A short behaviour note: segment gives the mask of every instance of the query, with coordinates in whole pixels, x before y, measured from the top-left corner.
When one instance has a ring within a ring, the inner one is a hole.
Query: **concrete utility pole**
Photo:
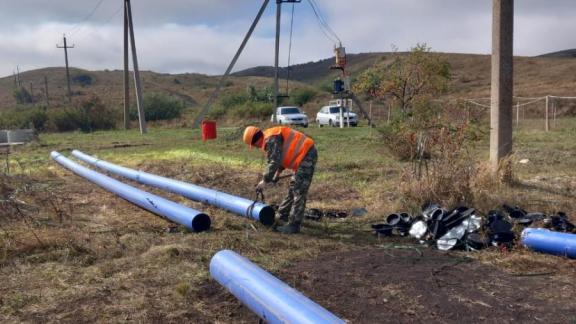
[[[146,123],[145,118],[143,107],[143,101],[141,81],[139,72],[137,55],[134,34],[132,13],[130,0],[125,0],[125,15],[127,15],[130,41],[131,45],[132,58],[134,71],[134,76],[136,96],[136,100],[138,112],[140,130],[141,134],[147,133]]]
[[[68,53],[68,49],[74,48],[74,45],[70,46],[67,45],[67,40],[65,34],[63,37],[63,46],[56,45],[57,48],[64,48],[65,58],[66,72],[67,82],[68,98],[70,102],[71,100],[72,95],[71,88],[70,77],[69,68]]]
[[[491,121],[490,144],[490,155],[491,167],[494,174],[498,172],[500,161],[511,154],[512,150],[512,127],[513,85],[513,36],[514,14],[514,0],[493,0],[492,50],[492,70],[491,93]]]
[[[274,84],[274,88],[273,93],[274,97],[273,100],[274,104],[273,123],[277,123],[277,109],[279,102],[279,58],[280,38],[281,16],[282,0],[276,0],[277,9],[276,12],[276,26],[275,49],[275,61]]]
[[[129,24],[128,16],[126,8],[126,4],[124,7],[124,69],[123,73],[124,89],[124,105],[123,109],[124,115],[124,129],[129,129],[129,97],[130,93],[129,88],[129,54],[128,50],[129,36],[128,32]]]
[[[48,83],[47,76],[44,76],[44,84],[45,96],[46,106],[47,108],[50,104],[49,100]]]

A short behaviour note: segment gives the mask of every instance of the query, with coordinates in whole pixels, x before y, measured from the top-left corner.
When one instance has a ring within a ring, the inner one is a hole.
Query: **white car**
[[[333,126],[340,126],[340,106],[323,106],[317,114],[316,119],[316,123],[320,126],[326,125]],[[346,107],[342,108],[343,112],[343,123],[346,127],[349,119],[349,124],[354,127],[358,125],[358,118],[356,113],[350,112]]]
[[[308,119],[307,115],[303,113],[299,107],[293,106],[288,106],[284,107],[278,107],[276,112],[277,120],[277,124],[295,125],[299,125],[304,127],[308,127]],[[274,119],[274,115],[272,115],[271,120],[273,123]]]

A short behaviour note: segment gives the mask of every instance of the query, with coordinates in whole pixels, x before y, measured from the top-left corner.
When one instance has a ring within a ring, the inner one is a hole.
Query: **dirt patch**
[[[566,323],[576,320],[576,291],[573,283],[558,276],[531,274],[508,274],[492,266],[475,261],[460,254],[446,254],[435,250],[423,249],[372,248],[346,252],[336,252],[323,254],[316,259],[298,262],[277,276],[339,316],[353,323],[385,323],[430,322],[453,323],[486,322],[513,323],[541,322]],[[232,306],[235,302],[232,297],[212,281],[204,290],[204,298]],[[254,315],[244,307],[238,306],[231,311],[227,320],[238,322],[254,322]]]

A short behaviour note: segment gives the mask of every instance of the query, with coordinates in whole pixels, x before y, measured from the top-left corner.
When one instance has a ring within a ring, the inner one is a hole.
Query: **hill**
[[[303,82],[320,84],[331,80],[340,73],[329,68],[334,64],[334,57],[318,61],[301,64],[297,64],[290,67],[281,67],[279,73],[282,78],[286,78],[290,70],[291,79]],[[350,73],[360,72],[380,61],[385,60],[389,53],[362,53],[360,54],[351,54],[347,56]],[[270,66],[260,66],[251,68],[234,73],[232,74],[236,76],[247,76],[274,77],[274,67]]]
[[[576,60],[557,56],[548,57],[516,57],[514,70],[515,84],[515,95],[529,97],[549,95],[572,96],[576,95]],[[490,93],[490,83],[491,63],[489,55],[434,53],[449,62],[452,68],[452,78],[450,91],[440,99],[489,97]],[[180,74],[167,74],[142,71],[144,93],[165,93],[181,99],[190,108],[187,119],[195,114],[194,109],[203,104],[218,82],[218,77],[192,73]],[[123,71],[90,71],[72,68],[74,100],[93,94],[99,96],[108,105],[121,110],[123,99]],[[330,97],[331,82],[340,72],[330,69],[334,58],[295,65],[290,68],[292,80],[291,88],[315,88],[317,94],[316,98],[303,108],[312,116]],[[44,102],[44,76],[48,77],[50,100],[52,105],[66,104],[66,85],[65,70],[61,68],[46,68],[22,73],[23,86],[29,88],[31,82],[36,102]],[[244,92],[249,85],[263,88],[272,85],[273,67],[260,66],[233,73],[221,94]],[[405,53],[364,53],[349,55],[349,70],[353,78],[361,72],[379,62],[387,63],[392,61],[395,55],[405,55]],[[12,95],[14,88],[13,77],[0,78],[0,111],[15,107],[15,101]],[[281,71],[281,77],[285,77],[288,70],[285,66]]]
[[[517,96],[540,96],[549,94],[560,95],[573,95],[576,91],[576,80],[573,76],[576,71],[576,60],[566,58],[546,56],[547,57],[515,57],[514,62],[515,92]],[[491,62],[490,55],[442,53],[434,53],[449,62],[452,68],[452,77],[451,88],[447,97],[469,98],[489,96],[490,91],[490,84]],[[329,68],[334,63],[334,58],[291,66],[291,77],[296,80],[320,87],[325,85],[339,74]],[[405,55],[405,53],[368,53],[364,54],[352,54],[348,56],[349,62],[349,69],[353,77],[367,68],[378,62],[390,63],[395,55]],[[248,76],[273,77],[273,67],[261,66],[236,72],[234,75],[248,77]],[[283,67],[280,76],[285,77],[287,73],[287,68]]]
[[[567,49],[569,50],[565,50],[554,52],[541,55],[538,57],[547,57],[566,58],[576,58],[576,49]]]
[[[164,93],[180,99],[190,108],[194,108],[205,103],[208,97],[217,85],[219,77],[193,73],[177,74],[166,74],[147,71],[142,71],[141,76],[143,87],[145,93]],[[71,68],[72,90],[74,99],[76,100],[92,95],[97,95],[108,105],[121,109],[123,102],[123,72],[119,70],[92,71],[75,68]],[[44,77],[48,77],[48,90],[51,106],[63,105],[67,104],[66,89],[66,77],[64,68],[56,67],[21,72],[22,86],[30,91],[31,84],[35,101],[42,103],[45,102]],[[243,77],[231,76],[225,85],[223,93],[243,92],[250,85],[262,88],[271,85],[271,81],[267,78],[255,76]],[[12,76],[0,78],[0,111],[15,107],[15,100],[12,94],[14,89],[14,80]],[[135,102],[132,78],[130,82],[131,102]],[[296,83],[294,87],[308,87],[305,85]]]

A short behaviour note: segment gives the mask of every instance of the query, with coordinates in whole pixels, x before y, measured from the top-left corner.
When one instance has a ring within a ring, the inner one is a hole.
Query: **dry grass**
[[[467,149],[468,143],[465,125],[453,131],[444,128],[428,133],[428,144],[424,149],[430,153],[430,161],[426,158],[417,159],[412,162],[413,166],[405,171],[402,178],[401,188],[405,207],[415,210],[427,203],[436,202],[448,207],[454,207],[458,205],[469,205],[474,203],[474,196],[472,188],[477,167],[471,156],[471,152]]]
[[[371,138],[367,128],[345,129],[306,129],[317,140],[320,158],[309,200],[309,207],[347,209],[364,206],[370,213],[365,217],[305,223],[301,236],[281,236],[254,222],[172,195],[152,190],[169,198],[209,213],[213,222],[213,228],[205,233],[167,232],[170,223],[138,208],[73,175],[47,160],[48,151],[56,149],[79,148],[113,162],[249,197],[263,167],[261,152],[247,149],[238,141],[218,141],[202,143],[198,134],[183,130],[154,130],[144,140],[136,133],[105,132],[87,135],[73,134],[44,136],[41,143],[20,148],[14,155],[20,159],[24,169],[14,168],[22,173],[1,183],[2,192],[12,192],[19,187],[15,198],[29,205],[26,215],[31,221],[29,225],[18,217],[0,219],[0,276],[7,279],[0,284],[0,320],[4,322],[40,321],[47,322],[140,321],[231,322],[240,304],[223,290],[216,291],[206,300],[206,289],[217,286],[209,280],[208,265],[211,255],[222,249],[233,249],[275,274],[301,260],[312,260],[326,252],[371,247],[392,242],[408,242],[406,238],[376,238],[370,232],[370,224],[381,221],[389,213],[405,209],[406,199],[399,188],[404,168],[412,170],[412,164],[395,161],[377,139]],[[576,210],[566,191],[575,179],[573,159],[561,160],[562,173],[541,173],[542,167],[557,156],[546,150],[556,149],[549,144],[557,141],[563,145],[562,152],[573,152],[573,144],[559,131],[541,137],[540,133],[522,135],[525,140],[542,146],[518,147],[517,155],[522,157],[535,148],[542,152],[542,159],[532,159],[528,166],[514,165],[516,182],[512,185],[495,182],[477,182],[477,174],[471,173],[468,185],[473,192],[474,206],[485,212],[504,202],[525,206],[530,210],[549,210],[560,208],[573,215]],[[523,262],[528,270],[532,259],[534,269],[557,271],[559,280],[570,274],[574,262],[521,250],[505,254],[491,250],[473,255],[481,261],[512,271],[515,262]],[[285,193],[287,182],[266,191],[269,203],[278,203]],[[544,187],[548,182],[534,180],[541,176],[552,177],[557,188]],[[449,187],[442,197],[457,197],[459,193]],[[434,166],[439,171],[455,165],[451,162]],[[220,135],[234,137],[233,130],[223,130]],[[463,155],[447,155],[443,159],[462,159]],[[543,188],[557,190],[543,196]],[[127,143],[134,146],[117,147]]]

